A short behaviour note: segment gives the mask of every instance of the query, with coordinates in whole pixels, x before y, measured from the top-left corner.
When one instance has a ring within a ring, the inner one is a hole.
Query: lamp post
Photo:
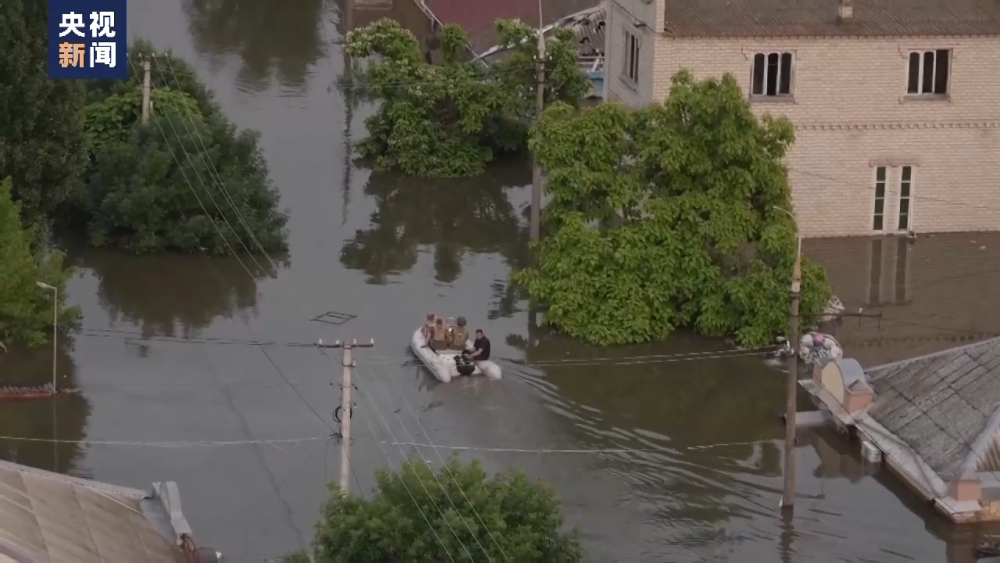
[[[57,340],[58,318],[58,288],[40,281],[35,283],[39,288],[53,291],[53,334],[52,347],[53,351],[52,366],[52,391],[54,396],[57,390]]]
[[[799,328],[799,306],[801,279],[801,252],[802,240],[794,213],[780,207],[774,207],[775,210],[783,212],[791,218],[796,230],[796,250],[791,287],[791,299],[789,317],[789,332],[788,339],[792,347],[792,353],[789,357],[787,386],[785,422],[784,488],[782,500],[780,505],[782,509],[789,511],[793,509],[795,490],[795,459],[794,455],[796,424],[798,373],[798,358],[797,351]]]

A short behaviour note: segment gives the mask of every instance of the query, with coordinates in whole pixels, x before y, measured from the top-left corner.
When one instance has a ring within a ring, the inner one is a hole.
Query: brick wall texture
[[[755,112],[789,117],[796,127],[796,142],[786,158],[797,216],[805,237],[835,237],[873,234],[875,166],[887,166],[888,176],[885,217],[887,233],[896,231],[901,166],[913,166],[911,229],[919,233],[1000,230],[1000,38],[737,38],[677,39],[658,33],[654,13],[640,0],[612,0],[608,9],[606,99],[638,107],[667,97],[671,76],[685,68],[700,78],[733,73],[749,97],[752,59],[755,53],[786,52],[793,54],[792,97],[787,101],[752,102]],[[949,97],[935,101],[905,99],[908,55],[910,51],[952,49]],[[635,88],[621,79],[625,65],[624,31],[642,34],[640,82]]]

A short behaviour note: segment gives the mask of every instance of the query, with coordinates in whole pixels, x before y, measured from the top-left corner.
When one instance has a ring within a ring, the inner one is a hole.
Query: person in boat
[[[462,357],[468,361],[475,362],[485,361],[490,358],[491,346],[489,339],[485,335],[483,329],[477,329],[475,334],[476,338],[473,344],[473,350],[467,350]]]
[[[430,342],[432,337],[435,324],[437,317],[434,313],[427,313],[425,318],[425,322],[422,329],[423,334],[426,342]]]
[[[431,330],[431,338],[427,341],[428,347],[434,351],[438,351],[447,349],[449,345],[449,336],[448,331],[443,318],[436,318],[433,326]]]
[[[455,350],[466,352],[468,337],[467,322],[465,318],[461,316],[459,316],[456,321],[456,325],[452,327],[449,327],[449,348]]]

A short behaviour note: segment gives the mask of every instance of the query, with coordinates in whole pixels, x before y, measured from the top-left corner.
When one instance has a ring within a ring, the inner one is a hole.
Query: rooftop
[[[971,455],[978,457],[977,451],[984,451],[986,459],[979,459],[980,470],[989,470],[991,456],[976,442],[982,443],[981,437],[988,433],[991,444],[993,436],[988,427],[996,424],[994,414],[1000,401],[1000,337],[989,340],[871,369],[867,374],[877,398],[868,415],[901,440],[941,477],[946,480],[963,471],[963,466]]]
[[[494,22],[499,19],[518,19],[536,28],[551,24],[563,18],[600,5],[600,0],[509,0],[494,2],[478,2],[467,0],[424,0],[425,6],[442,25],[457,24],[468,34],[472,49],[477,54],[496,45],[497,39],[494,30]],[[543,21],[539,25],[539,5],[540,1]]]
[[[853,17],[842,23],[838,21],[838,0],[666,0],[665,33],[679,37],[758,37],[827,36],[911,36],[1000,35],[1000,0],[853,0]]]
[[[165,537],[169,532],[161,526],[170,519],[160,506],[149,504],[150,494],[138,490],[112,486],[0,461],[0,561],[15,561],[19,563],[97,563],[106,562],[139,563],[185,563],[186,557]]]

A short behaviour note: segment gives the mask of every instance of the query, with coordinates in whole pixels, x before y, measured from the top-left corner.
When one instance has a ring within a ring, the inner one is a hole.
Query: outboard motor
[[[463,358],[459,355],[455,355],[455,359],[457,370],[459,375],[464,376],[470,376],[474,373],[475,369],[475,365],[470,361]]]

